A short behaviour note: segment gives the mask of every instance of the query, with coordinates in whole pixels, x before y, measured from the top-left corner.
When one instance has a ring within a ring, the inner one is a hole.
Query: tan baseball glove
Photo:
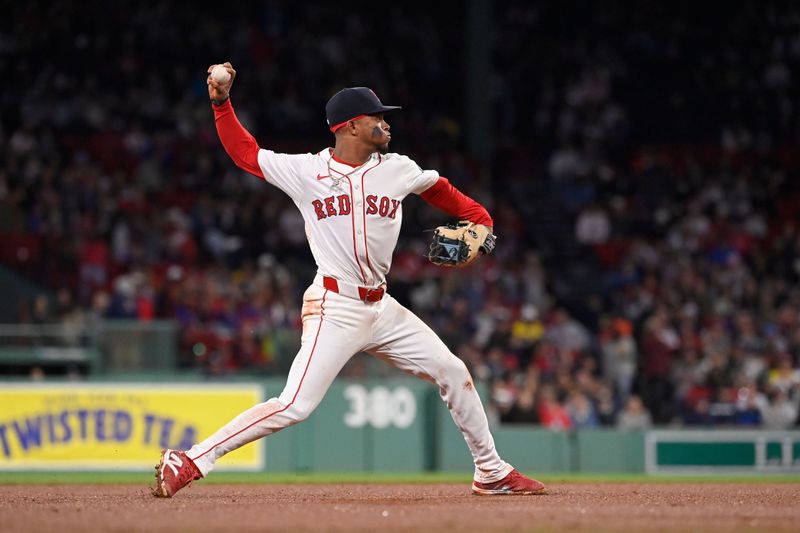
[[[434,230],[434,235],[430,247],[428,258],[432,263],[442,266],[460,268],[467,266],[476,260],[480,255],[491,253],[495,246],[496,238],[489,227],[466,221],[460,221],[459,223],[440,226]]]

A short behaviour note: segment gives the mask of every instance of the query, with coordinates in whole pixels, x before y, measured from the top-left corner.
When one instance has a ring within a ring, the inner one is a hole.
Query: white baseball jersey
[[[365,164],[356,167],[334,160],[331,149],[327,148],[315,154],[284,154],[262,149],[258,153],[258,163],[266,180],[288,194],[300,210],[305,221],[307,237],[320,274],[329,276],[354,285],[374,287],[383,283],[391,265],[392,255],[397,242],[402,220],[402,201],[410,193],[420,194],[437,182],[439,173],[431,170],[424,171],[410,158],[396,154],[373,154]]]
[[[399,234],[402,218],[402,200],[410,193],[422,193],[437,182],[439,175],[434,171],[423,171],[407,156],[373,153],[365,164],[356,167],[334,160],[331,149],[327,148],[318,153],[289,155],[258,149],[258,164],[265,179],[289,195],[302,213],[310,246],[318,267],[318,275],[303,295],[301,346],[290,368],[286,385],[281,394],[245,411],[203,441],[194,445],[186,454],[206,476],[220,457],[246,444],[302,421],[315,409],[342,368],[355,353],[367,352],[407,372],[435,383],[464,437],[475,464],[475,481],[494,482],[506,477],[514,468],[498,456],[481,402],[466,366],[421,319],[404,307],[381,288],[362,297],[361,291],[347,293],[347,288],[375,288],[384,283]],[[334,278],[335,283],[326,282],[326,278]]]

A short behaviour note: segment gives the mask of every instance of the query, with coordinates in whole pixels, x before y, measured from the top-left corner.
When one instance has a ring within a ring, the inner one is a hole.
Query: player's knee
[[[286,415],[292,425],[303,421],[308,418],[315,408],[316,407],[305,403],[292,403],[286,410]]]
[[[448,380],[453,380],[462,381],[469,378],[470,374],[464,362],[453,354],[447,360],[444,370]]]

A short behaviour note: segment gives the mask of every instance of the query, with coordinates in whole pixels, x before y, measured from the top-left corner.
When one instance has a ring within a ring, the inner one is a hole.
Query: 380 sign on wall
[[[367,426],[378,428],[386,428],[392,426],[399,428],[408,428],[413,424],[417,413],[417,402],[413,393],[409,388],[402,386],[391,388],[383,386],[377,386],[369,388],[358,384],[353,384],[344,388],[344,396],[350,406],[344,416],[344,423],[349,427],[357,428]]]

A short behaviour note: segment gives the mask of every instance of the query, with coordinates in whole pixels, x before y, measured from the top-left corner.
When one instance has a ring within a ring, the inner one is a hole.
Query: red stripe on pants
[[[198,456],[190,459],[193,461],[202,457],[212,450],[257,424],[276,414],[283,412],[293,404],[297,397],[311,362],[316,347],[324,316],[324,305],[328,290],[326,289],[322,299],[320,321],[313,345],[310,353],[309,358],[296,391],[291,401],[286,406],[263,417],[258,419],[242,429],[210,447],[209,449]]]

